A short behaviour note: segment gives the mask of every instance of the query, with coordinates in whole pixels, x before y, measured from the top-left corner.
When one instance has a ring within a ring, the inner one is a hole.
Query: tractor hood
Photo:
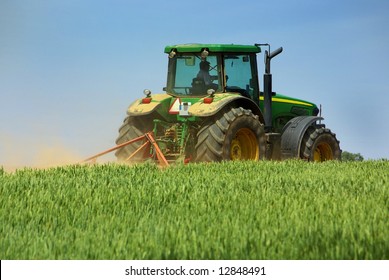
[[[285,103],[299,105],[310,107],[316,107],[316,105],[314,103],[310,102],[304,100],[291,97],[285,95],[277,94],[276,95],[272,97],[272,101],[275,102]],[[263,100],[263,96],[260,96],[260,100]]]

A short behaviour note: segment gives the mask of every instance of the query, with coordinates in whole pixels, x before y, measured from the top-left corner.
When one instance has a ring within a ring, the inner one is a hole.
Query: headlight
[[[176,53],[173,49],[169,54],[169,58],[174,58],[176,54]]]
[[[215,90],[213,89],[209,89],[208,88],[207,93],[210,97],[213,97],[215,93]]]
[[[151,93],[152,92],[148,89],[145,89],[143,92],[145,96],[146,94],[146,97],[150,97]]]

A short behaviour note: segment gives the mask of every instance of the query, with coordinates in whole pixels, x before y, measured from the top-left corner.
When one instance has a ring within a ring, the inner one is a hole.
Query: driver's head
[[[201,61],[200,64],[200,69],[205,71],[209,71],[210,67],[210,63],[207,61]]]

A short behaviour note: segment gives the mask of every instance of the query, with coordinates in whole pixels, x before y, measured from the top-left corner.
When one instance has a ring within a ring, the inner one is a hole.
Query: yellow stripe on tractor
[[[312,108],[313,104],[300,101],[294,100],[280,98],[274,97],[273,96],[272,101],[275,102],[286,103],[300,105],[311,106]],[[264,99],[264,97],[262,96],[260,96],[260,100],[263,101]]]

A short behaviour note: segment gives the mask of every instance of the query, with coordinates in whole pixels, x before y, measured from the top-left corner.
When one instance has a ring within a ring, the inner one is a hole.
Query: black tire
[[[212,161],[233,160],[257,160],[265,158],[266,142],[264,128],[260,122],[258,116],[255,115],[249,110],[241,108],[233,108],[221,114],[215,119],[210,120],[201,128],[197,134],[197,143],[195,147],[196,153],[196,161],[204,161],[208,162]]]
[[[121,144],[137,137],[142,136],[153,129],[153,122],[151,118],[146,116],[147,117],[133,117],[129,116],[124,119],[122,126],[119,129],[119,135],[116,140],[116,144]],[[129,156],[141,146],[145,141],[138,141],[131,144],[125,146],[119,149],[115,153],[116,158],[117,156],[118,161],[123,161],[127,160]],[[143,160],[143,153],[137,153],[130,161],[139,161]]]
[[[340,146],[335,134],[331,132],[331,130],[324,127],[315,127],[311,126],[307,131],[303,139],[300,151],[300,157],[309,161],[315,161],[320,162],[330,160],[341,160],[341,151]]]

